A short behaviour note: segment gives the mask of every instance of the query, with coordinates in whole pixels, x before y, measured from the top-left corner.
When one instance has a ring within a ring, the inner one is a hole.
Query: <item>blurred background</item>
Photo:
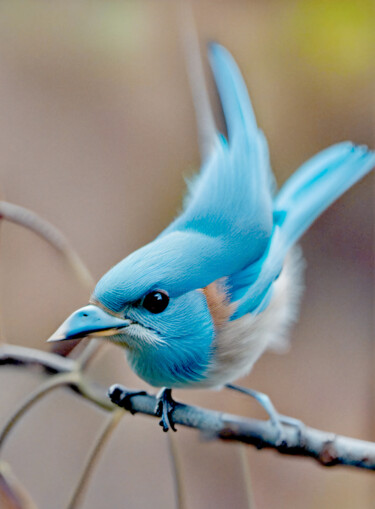
[[[184,179],[200,167],[193,108],[179,35],[177,0],[82,1],[2,0],[0,7],[0,198],[32,209],[58,227],[66,235],[97,278],[130,252],[153,239],[175,216],[185,190]],[[223,0],[214,2],[198,0],[192,3],[203,51],[208,40],[217,40],[231,51],[245,76],[259,123],[269,141],[272,163],[279,185],[309,156],[329,145],[347,139],[374,147],[374,88],[375,8],[372,0]],[[303,239],[302,246],[307,263],[306,288],[299,322],[293,332],[292,347],[288,355],[265,354],[242,384],[269,394],[278,410],[324,430],[375,441],[373,309],[373,195],[374,175],[370,175],[348,192],[319,218]],[[77,480],[85,458],[104,418],[104,413],[62,388],[44,399],[28,413],[9,438],[3,454],[40,509],[63,509]],[[22,228],[7,223],[1,224],[1,333],[10,343],[48,350],[45,341],[68,314],[88,301],[88,290],[80,286],[61,259],[48,244]],[[153,418],[128,416],[121,422],[95,471],[82,507],[87,508],[171,508],[174,502],[165,438]],[[271,452],[247,448],[256,509],[375,508],[375,484],[371,473],[340,468],[326,469],[307,459],[284,457]],[[180,449],[189,509],[247,507],[241,474],[237,445],[201,442],[196,432],[179,428],[176,438]],[[176,400],[264,419],[264,411],[247,398],[227,392],[176,391]],[[43,378],[21,369],[6,368],[0,370],[0,423]],[[149,388],[130,371],[116,347],[107,346],[91,368],[93,376],[107,385],[120,381],[131,387]]]

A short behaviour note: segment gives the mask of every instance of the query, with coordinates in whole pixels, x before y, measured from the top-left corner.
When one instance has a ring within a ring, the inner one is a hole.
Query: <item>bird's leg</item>
[[[129,391],[119,384],[115,384],[110,387],[108,391],[108,395],[112,402],[116,405],[127,410],[132,414],[136,414],[132,406],[131,399],[135,396],[148,394],[144,391]]]
[[[299,442],[301,442],[303,437],[304,425],[302,422],[297,419],[287,416],[278,413],[268,395],[251,389],[231,384],[226,384],[226,388],[243,393],[252,397],[262,406],[269,416],[271,422],[277,434],[276,445],[281,445],[284,440],[284,434],[282,424],[290,425],[297,428]]]
[[[172,390],[168,388],[164,388],[157,394],[157,403],[155,409],[155,414],[161,418],[159,425],[163,427],[163,431],[166,432],[170,429],[177,431],[174,424],[172,417],[176,404],[171,395]]]

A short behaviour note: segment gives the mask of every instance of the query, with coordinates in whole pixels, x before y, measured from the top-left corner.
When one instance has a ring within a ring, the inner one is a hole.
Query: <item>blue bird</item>
[[[225,386],[245,392],[258,399],[269,412],[272,422],[278,427],[280,418],[265,395],[237,387],[232,382],[248,373],[264,351],[286,340],[291,326],[297,317],[302,288],[303,259],[296,243],[315,219],[341,195],[370,171],[375,165],[375,153],[349,142],[336,144],[319,153],[302,165],[277,192],[269,160],[267,141],[258,127],[244,81],[231,55],[219,44],[211,44],[209,51],[210,62],[223,109],[227,130],[227,138],[216,131],[211,150],[203,162],[200,173],[192,182],[181,213],[154,241],[132,253],[108,271],[98,282],[88,305],[76,311],[66,320],[48,341],[55,341],[92,336],[100,336],[115,343],[124,349],[128,362],[137,375],[153,386],[163,388],[159,396],[157,412],[164,430],[173,429],[173,400],[170,393],[173,388],[220,388]],[[120,386],[113,386],[109,392],[113,401],[131,409],[130,397],[136,393],[123,393]]]

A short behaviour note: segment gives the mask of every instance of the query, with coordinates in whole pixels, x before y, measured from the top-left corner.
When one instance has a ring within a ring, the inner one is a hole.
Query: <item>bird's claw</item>
[[[305,426],[303,422],[295,418],[278,414],[278,425],[281,429],[281,435],[280,433],[275,442],[276,446],[281,446],[285,441],[285,433],[282,425],[290,426],[296,428],[297,432],[297,436],[298,444],[302,447],[305,443]]]
[[[270,422],[275,432],[275,446],[278,447],[285,443],[285,434],[283,428],[282,423],[280,419],[270,418]]]
[[[276,447],[282,446],[286,442],[285,437],[285,433],[283,425],[288,425],[297,428],[298,438],[299,445],[303,445],[304,441],[304,424],[300,421],[291,417],[285,416],[278,413],[268,395],[262,393],[251,389],[231,384],[227,384],[226,387],[250,396],[254,398],[265,410],[269,416],[269,420],[275,432],[275,438],[274,440]]]
[[[157,396],[157,403],[155,409],[155,414],[161,418],[159,425],[162,426],[164,433],[171,429],[175,432],[177,431],[172,417],[176,404],[171,395],[171,389],[163,389]]]
[[[280,447],[286,444],[286,438],[285,434],[284,425],[290,426],[296,428],[297,432],[297,439],[300,446],[304,446],[304,435],[305,425],[300,420],[287,416],[281,415],[274,411],[270,417],[269,421],[275,432],[275,437],[274,442],[276,447]]]
[[[134,396],[144,395],[148,394],[144,391],[130,391],[126,389],[122,386],[118,384],[115,384],[110,387],[108,391],[108,395],[112,402],[116,405],[128,411],[133,415],[136,413],[133,408],[131,400]]]

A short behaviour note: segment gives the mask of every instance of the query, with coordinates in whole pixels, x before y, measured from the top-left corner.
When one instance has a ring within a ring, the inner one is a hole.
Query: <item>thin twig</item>
[[[239,444],[238,451],[240,457],[241,469],[243,476],[243,481],[245,488],[246,493],[246,497],[248,509],[256,509],[251,479],[251,475],[249,465],[247,454],[247,451],[243,444]]]
[[[6,342],[6,340],[4,332],[3,319],[2,314],[0,314],[0,344],[2,344]],[[1,233],[2,223],[2,217],[0,213],[0,231]],[[1,240],[1,236],[0,238]],[[1,306],[1,302],[0,304]]]
[[[78,381],[77,385],[72,384],[71,387],[73,389],[81,396],[98,406],[107,411],[112,411],[116,409],[116,407],[110,400],[107,395],[108,390],[104,387],[97,384],[93,381],[88,379],[87,380],[81,372],[81,376]]]
[[[73,372],[59,374],[54,376],[46,381],[30,394],[26,398],[15,412],[11,416],[7,421],[0,433],[0,452],[6,438],[13,428],[30,407],[51,391],[61,386],[73,383],[77,383],[79,378],[79,373],[72,371]]]
[[[185,490],[184,479],[182,473],[182,466],[181,459],[179,453],[177,443],[174,434],[168,432],[167,438],[172,474],[174,484],[174,488],[176,501],[176,505],[177,509],[187,509],[186,500],[186,495]]]
[[[0,432],[0,452],[7,437],[22,416],[36,403],[43,397],[56,388],[63,386],[69,386],[74,389],[77,393],[104,409],[112,412],[116,408],[105,395],[105,391],[97,388],[93,382],[86,381],[82,373],[76,370],[68,372],[64,372],[60,374],[56,374],[42,384],[30,394],[27,397],[10,417]]]
[[[76,509],[79,505],[83,496],[90,476],[99,458],[100,453],[101,453],[110,437],[124,415],[124,411],[118,408],[107,420],[104,426],[96,440],[90,452],[86,461],[77,485],[73,493],[67,506],[67,509]]]
[[[5,507],[1,506],[4,509],[6,508],[11,509],[37,509],[37,507],[24,487],[15,476],[11,470],[10,465],[2,461],[0,464],[0,499],[5,503]]]
[[[88,339],[86,344],[80,354],[75,358],[79,368],[83,371],[87,368],[94,358],[105,345],[105,342],[97,339]],[[83,339],[82,341],[84,342],[87,340]]]
[[[86,379],[83,374],[79,372],[77,361],[57,355],[58,354],[44,352],[36,349],[6,344],[0,346],[0,366],[28,367],[37,368],[50,374],[63,373],[69,373],[72,371],[79,373],[75,381],[71,381],[69,385],[74,391],[102,408],[106,410],[114,410],[114,406],[106,395],[106,389]]]
[[[198,137],[201,159],[204,162],[212,153],[217,135],[217,130],[211,105],[206,81],[199,43],[199,39],[194,20],[191,2],[186,0],[180,0],[180,34],[182,41],[189,83],[193,101],[198,132]]]
[[[176,403],[173,417],[174,423],[201,430],[206,437],[213,439],[217,438],[227,441],[236,441],[255,446],[259,449],[264,448],[272,448],[282,454],[311,457],[325,466],[331,466],[340,465],[375,470],[375,443],[360,440],[322,431],[305,426],[299,430],[294,426],[282,425],[284,439],[282,443],[278,443],[279,434],[270,421],[262,421],[219,412],[198,407]],[[148,415],[155,416],[154,410],[156,403],[156,397],[147,394],[134,396],[131,400],[133,412],[138,412]],[[123,387],[124,391],[129,390]]]
[[[4,344],[0,346],[0,365],[21,366],[36,368],[51,374],[69,372],[75,370],[77,365],[75,360],[67,358],[51,353],[42,351],[34,348],[30,348],[16,345]]]
[[[65,237],[56,227],[35,213],[23,207],[4,201],[0,201],[0,216],[5,219],[14,223],[18,224],[31,230],[45,240],[63,255],[68,264],[76,275],[79,281],[91,292],[94,286],[94,281],[92,276],[84,263]]]
[[[63,234],[53,225],[35,213],[23,207],[4,201],[0,201],[0,218],[22,226],[32,231],[45,240],[61,254],[75,275],[79,283],[91,294],[95,284],[94,279],[87,266]],[[83,370],[103,345],[103,342],[92,342],[92,340],[76,358]],[[79,342],[72,342],[72,351]]]

